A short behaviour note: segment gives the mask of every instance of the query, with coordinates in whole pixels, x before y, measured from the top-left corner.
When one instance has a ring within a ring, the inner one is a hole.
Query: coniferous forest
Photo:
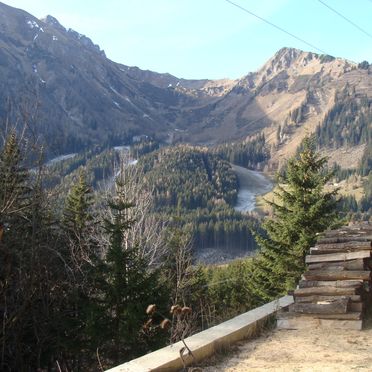
[[[1,312],[2,320],[0,369],[6,371],[56,370],[77,371],[105,369],[131,359],[225,320],[282,295],[294,287],[304,269],[304,256],[314,241],[316,234],[349,218],[368,218],[371,211],[371,162],[368,104],[362,99],[356,102],[363,108],[359,117],[360,131],[352,144],[365,144],[364,155],[357,169],[347,170],[327,165],[327,160],[319,155],[315,148],[343,145],[336,133],[348,130],[348,115],[355,111],[345,92],[343,104],[329,113],[324,124],[311,139],[306,139],[278,176],[275,201],[269,202],[272,212],[261,225],[261,219],[251,214],[243,214],[235,210],[239,181],[231,166],[233,162],[248,168],[260,169],[270,156],[263,135],[242,142],[222,145],[212,148],[185,145],[165,146],[148,137],[125,147],[99,148],[66,156],[63,161],[45,162],[42,148],[14,131],[8,132],[0,151],[0,248]],[[358,202],[352,197],[339,197],[336,190],[326,189],[333,180],[341,180],[353,175],[363,177],[364,195]],[[232,257],[239,252],[254,256],[221,266],[199,264],[196,258],[205,250],[212,247]]]
[[[0,211],[1,220],[0,249],[1,309],[2,321],[0,366],[3,371],[64,370],[95,370],[112,366],[140,355],[246,310],[252,305],[249,297],[240,296],[248,278],[249,261],[234,264],[226,268],[216,269],[195,265],[192,257],[193,235],[205,243],[232,244],[242,234],[249,235],[247,221],[242,217],[237,217],[229,205],[236,199],[236,179],[229,164],[204,151],[185,147],[166,149],[140,158],[139,167],[120,166],[112,185],[103,190],[96,192],[89,180],[102,179],[94,166],[78,167],[85,155],[79,155],[65,167],[75,168],[75,177],[71,176],[65,193],[45,168],[31,165],[31,159],[43,158],[27,140],[18,137],[15,131],[9,133],[0,154]],[[173,321],[172,330],[165,326],[167,318],[173,319],[168,310],[174,305],[192,308],[192,314]],[[170,177],[169,192],[161,188],[160,174],[155,163],[161,162],[161,158],[166,158],[166,176]],[[204,184],[209,200],[196,190],[200,183],[195,183],[192,173],[182,166],[185,162],[190,165]],[[106,165],[115,160],[107,153],[95,157],[96,164]],[[147,306],[156,304],[157,311],[150,316],[146,312]],[[230,220],[224,221],[225,214]]]

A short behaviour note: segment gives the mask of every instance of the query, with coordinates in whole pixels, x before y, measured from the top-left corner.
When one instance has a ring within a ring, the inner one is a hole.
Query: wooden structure
[[[336,328],[363,329],[363,316],[365,312],[367,303],[371,301],[372,284],[371,286],[372,262],[371,256],[372,250],[372,225],[366,224],[346,227],[325,232],[317,242],[316,246],[310,249],[310,254],[306,256],[307,271],[303,275],[297,288],[294,292],[294,304],[289,307],[287,312],[278,312],[278,327],[288,329],[321,326],[329,326]]]

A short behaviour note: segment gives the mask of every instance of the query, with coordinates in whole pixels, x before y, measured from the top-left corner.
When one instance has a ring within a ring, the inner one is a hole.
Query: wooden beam
[[[317,245],[327,244],[340,243],[345,243],[355,241],[359,242],[363,242],[372,241],[372,235],[366,236],[360,235],[362,236],[357,236],[341,237],[339,236],[326,238],[322,238],[317,241]]]
[[[368,234],[372,234],[372,225],[368,225],[362,226],[358,225],[360,226],[350,227],[352,226],[346,226],[342,228],[334,230],[329,230],[322,233],[323,236],[328,237],[332,237],[336,236],[338,237],[358,235]]]
[[[321,287],[328,287],[347,288],[347,287],[352,288],[358,288],[362,286],[363,282],[363,280],[353,280],[331,281],[315,281],[301,280],[299,283],[299,288]]]
[[[348,287],[344,288],[341,288],[333,286],[330,286],[326,287],[317,287],[303,288],[295,289],[294,294],[295,300],[297,297],[310,296],[317,295],[332,296],[339,295],[344,296],[349,295],[353,295],[357,294],[357,288]]]
[[[332,300],[320,301],[316,303],[300,303],[296,302],[290,306],[290,310],[297,313],[318,314],[346,314],[348,309],[349,302],[349,298],[345,297],[339,297],[338,299]]]
[[[350,302],[348,306],[348,311],[353,312],[363,312],[364,308],[364,306],[363,302]]]
[[[363,259],[359,259],[355,260],[345,261],[327,262],[324,262],[308,264],[307,266],[308,270],[316,270],[335,271],[358,270],[365,270],[367,267],[367,265]]]
[[[311,270],[313,271],[306,271],[303,275],[306,280],[317,280],[323,281],[331,280],[329,281],[338,280],[351,279],[370,280],[371,276],[371,271],[339,271],[335,272],[329,271]]]
[[[359,295],[338,296],[332,296],[312,295],[314,296],[296,297],[294,302],[299,303],[308,303],[310,302],[315,303],[323,301],[327,301],[334,300],[342,298],[346,298],[350,300],[351,301],[356,303],[361,301],[361,296]]]
[[[372,241],[349,241],[351,242],[334,243],[322,244],[321,246],[323,249],[336,250],[361,249],[371,249],[372,247]]]
[[[330,262],[345,261],[357,259],[370,258],[371,256],[371,251],[357,251],[355,252],[341,253],[323,254],[307,255],[305,259],[306,264],[307,263]]]
[[[347,247],[344,247],[340,246],[331,248],[331,245],[327,245],[323,244],[325,245],[317,245],[313,247],[310,248],[310,254],[314,255],[319,254],[324,254],[341,253],[345,253],[359,251],[371,251],[372,249],[370,246],[356,245],[351,245]]]

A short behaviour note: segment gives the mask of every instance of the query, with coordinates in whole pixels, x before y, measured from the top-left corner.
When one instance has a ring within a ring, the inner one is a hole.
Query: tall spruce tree
[[[91,308],[91,297],[97,295],[93,282],[99,262],[99,248],[95,235],[98,225],[92,210],[93,204],[93,194],[92,189],[88,184],[84,173],[80,171],[77,181],[71,188],[66,198],[62,222],[63,238],[65,242],[63,255],[68,266],[69,279],[65,283],[64,291],[65,297],[63,305],[65,309],[61,317],[65,330],[61,338],[61,343],[65,358],[74,370],[79,370],[83,364],[87,365],[92,362],[92,356],[95,350],[86,334],[86,325],[90,316]]]
[[[333,225],[337,221],[336,204],[336,195],[338,190],[326,191],[324,186],[332,177],[333,173],[327,173],[325,169],[327,160],[316,152],[311,139],[307,137],[303,143],[302,149],[299,154],[288,161],[287,168],[283,175],[278,176],[278,191],[274,192],[275,201],[269,202],[273,210],[273,216],[264,222],[263,226],[267,234],[263,236],[256,233],[255,237],[261,249],[255,260],[253,267],[251,282],[251,290],[258,303],[264,303],[284,294],[289,290],[293,289],[305,269],[305,256],[316,239],[316,234],[321,232]]]
[[[97,245],[94,239],[94,234],[93,234],[96,222],[92,212],[93,198],[92,188],[87,183],[85,174],[82,172],[79,174],[77,182],[73,185],[66,199],[65,206],[63,213],[63,228],[68,239],[72,257],[71,257],[74,261],[75,265],[80,265],[93,260],[97,253]]]
[[[48,366],[58,355],[60,329],[59,324],[60,283],[64,281],[64,268],[61,263],[57,247],[58,239],[47,218],[48,208],[41,186],[40,174],[28,172],[23,165],[29,154],[25,152],[25,147],[14,132],[10,132],[0,153],[0,221],[3,225],[3,234],[0,244],[0,314],[2,325],[0,333],[0,370],[8,371],[29,371]]]
[[[131,246],[126,239],[126,234],[135,221],[129,217],[129,209],[134,208],[134,204],[127,201],[126,196],[119,182],[118,184],[115,198],[109,202],[112,217],[105,220],[105,228],[109,241],[108,249],[96,272],[95,286],[98,290],[90,322],[91,337],[95,341],[105,367],[125,361],[149,350],[150,345],[159,347],[159,338],[148,339],[142,330],[143,325],[147,319],[146,309],[149,304],[156,303],[158,307],[164,306],[165,298],[164,292],[159,286],[159,273],[155,270],[150,270],[147,262],[141,255],[137,246]]]

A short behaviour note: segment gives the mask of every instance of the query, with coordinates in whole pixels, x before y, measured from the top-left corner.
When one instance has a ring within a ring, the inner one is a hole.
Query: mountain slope
[[[70,29],[66,30],[56,19],[50,16],[40,20],[25,12],[0,3],[0,78],[4,83],[0,95],[0,114],[3,120],[8,115],[13,122],[21,115],[21,122],[27,121],[34,132],[42,134],[47,141],[51,151],[59,153],[74,152],[95,145],[114,145],[129,141],[134,135],[145,134],[167,142],[189,142],[195,144],[211,145],[223,142],[241,140],[263,130],[272,151],[271,167],[276,167],[295,152],[303,137],[308,133],[313,133],[335,106],[335,96],[346,89],[351,97],[364,97],[369,103],[372,99],[372,67],[359,68],[355,63],[338,58],[287,48],[280,49],[260,70],[236,80],[185,80],[171,75],[142,70],[113,62],[106,58],[104,52],[88,38]],[[13,109],[10,113],[8,101],[13,102]]]
[[[3,117],[7,108],[4,103],[9,96],[14,103],[15,109],[32,110],[23,103],[27,96],[28,105],[33,107],[40,102],[39,113],[37,117],[38,131],[44,134],[47,138],[55,141],[54,145],[62,151],[74,151],[84,146],[115,141],[121,142],[134,133],[149,133],[165,131],[170,120],[160,114],[164,105],[174,104],[179,105],[188,97],[169,89],[161,89],[143,80],[136,78],[128,73],[129,68],[108,60],[98,46],[94,45],[90,39],[72,30],[66,30],[52,17],[48,16],[43,20],[39,20],[25,12],[0,4],[0,77],[4,84],[0,94],[2,103],[1,112]]]

